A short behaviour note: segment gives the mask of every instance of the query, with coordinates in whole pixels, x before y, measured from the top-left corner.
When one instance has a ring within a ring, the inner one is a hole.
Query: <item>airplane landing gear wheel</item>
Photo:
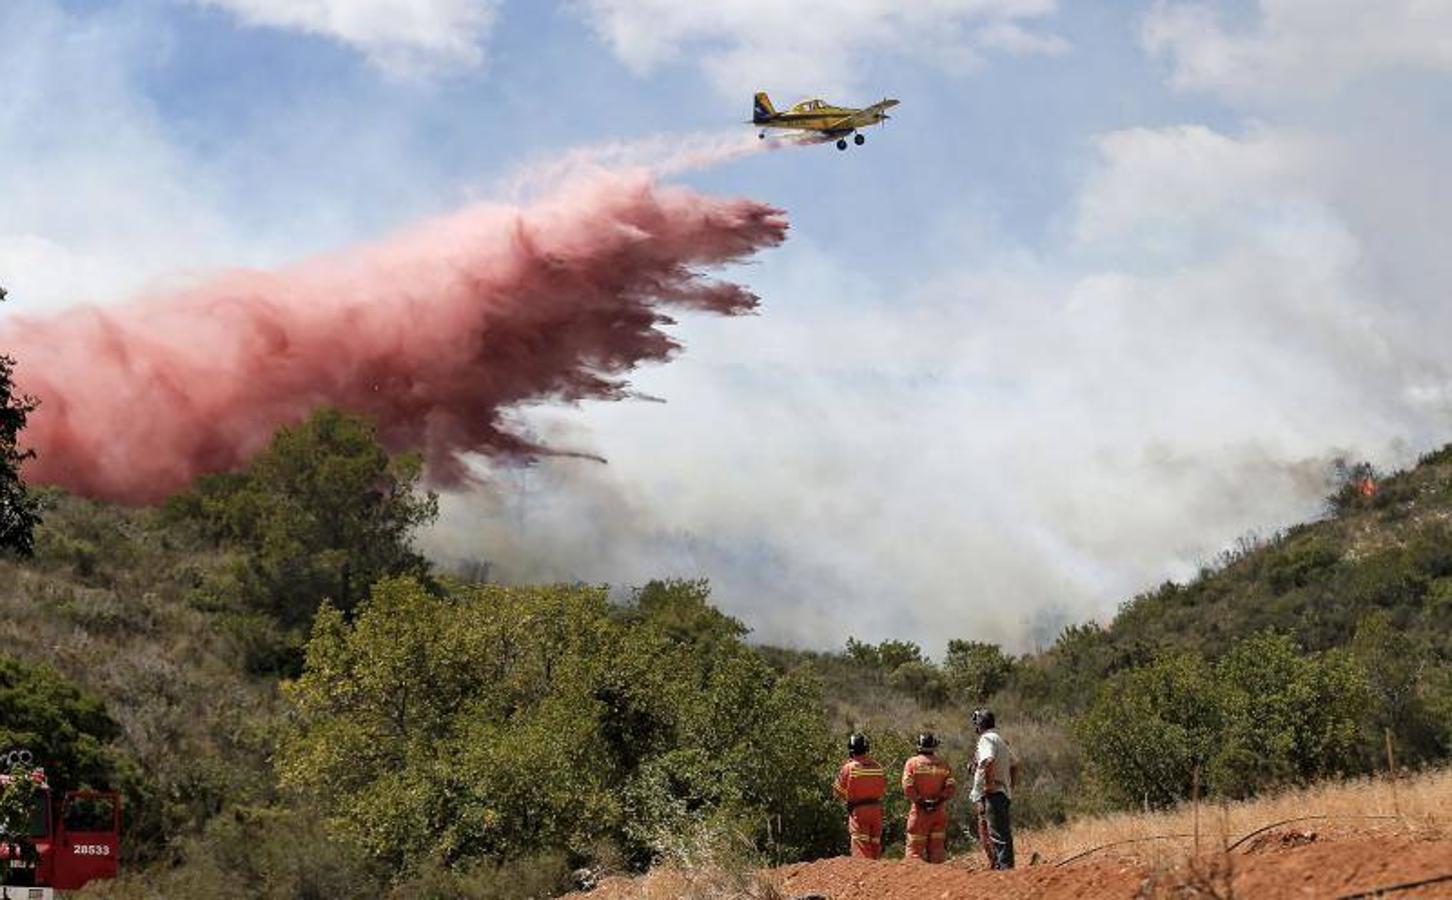
[[[865,136],[861,134],[856,134],[853,138],[854,143],[859,146],[863,145],[865,142]]]
[[[836,145],[839,150],[847,150],[847,143],[845,139],[839,139],[836,141]]]

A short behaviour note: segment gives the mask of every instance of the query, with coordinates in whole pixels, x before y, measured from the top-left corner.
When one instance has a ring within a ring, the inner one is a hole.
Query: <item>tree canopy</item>
[[[30,493],[21,479],[20,470],[23,463],[33,455],[33,451],[20,448],[20,435],[37,403],[33,397],[16,395],[13,377],[15,363],[9,356],[0,355],[0,550],[8,550],[28,557],[34,550],[34,529],[39,524],[38,499]]]
[[[668,852],[689,835],[727,827],[766,842],[765,822],[781,822],[769,838],[801,852],[834,848],[838,841],[829,786],[834,746],[820,717],[820,697],[811,679],[775,673],[728,628],[707,630],[710,642],[683,641],[678,614],[656,618],[667,604],[653,602],[622,618],[601,588],[562,586],[456,588],[440,596],[409,577],[383,580],[350,622],[331,604],[320,609],[301,678],[286,688],[294,713],[278,759],[283,781],[316,797],[333,825],[398,871],[429,861],[449,865],[481,859],[505,860],[549,848],[575,852],[608,841],[639,862]]]
[[[252,602],[288,626],[305,626],[324,597],[340,610],[351,611],[380,577],[400,575],[427,576],[428,564],[413,546],[413,531],[437,517],[437,496],[420,491],[421,461],[414,453],[391,457],[378,441],[374,426],[367,420],[324,407],[296,427],[282,429],[244,471],[204,477],[192,491],[174,498],[169,505],[172,514],[200,520],[215,539],[240,545],[247,555],[243,579]]]
[[[1365,717],[1365,687],[1358,671],[1345,653],[1304,654],[1288,636],[1265,632],[1239,642],[1213,666],[1192,652],[1173,653],[1109,679],[1077,725],[1084,750],[1099,786],[1117,803],[1168,806],[1190,796],[1195,769],[1199,769],[1202,790],[1240,798],[1271,787],[1354,770]]]
[[[49,666],[26,664],[0,655],[0,751],[27,749],[33,754],[37,766],[43,766],[52,782],[69,788],[85,786],[110,787],[115,784],[118,760],[110,744],[119,736],[119,727],[107,713],[101,701],[77,687]]]

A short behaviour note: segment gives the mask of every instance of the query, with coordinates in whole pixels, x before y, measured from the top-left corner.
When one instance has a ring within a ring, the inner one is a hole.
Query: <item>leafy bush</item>
[[[453,867],[480,860],[507,861],[549,848],[583,856],[603,841],[616,843],[634,862],[646,862],[663,849],[661,839],[703,824],[728,825],[762,848],[770,843],[792,858],[829,851],[838,839],[822,815],[830,809],[831,740],[820,717],[819,688],[804,675],[779,675],[738,639],[702,640],[682,635],[679,615],[659,617],[665,601],[620,616],[600,588],[476,586],[435,595],[410,578],[382,581],[349,624],[331,605],[320,609],[301,678],[287,688],[295,714],[278,756],[283,781],[316,799],[334,827],[396,873],[431,864]]]
[[[948,642],[943,668],[949,685],[955,697],[968,706],[984,703],[1006,686],[1013,670],[1013,663],[996,644],[955,639]]]
[[[883,641],[876,645],[867,644],[858,640],[854,637],[849,637],[846,646],[847,656],[860,664],[889,674],[907,663],[925,662],[926,660],[919,645],[913,642],[893,639]]]
[[[1423,454],[1419,457],[1418,464],[1419,467],[1426,467],[1443,465],[1452,461],[1452,442],[1438,449]]]
[[[1440,744],[1420,694],[1423,675],[1429,664],[1428,653],[1411,636],[1394,625],[1390,614],[1384,610],[1378,610],[1364,617],[1359,624],[1349,649],[1365,680],[1371,735],[1375,738],[1390,730],[1394,736],[1403,760],[1409,762],[1436,756]]]
[[[1335,651],[1308,656],[1288,636],[1266,633],[1240,642],[1216,666],[1215,675],[1223,728],[1210,772],[1215,789],[1224,794],[1242,797],[1277,784],[1304,783],[1320,777],[1353,771],[1357,766],[1357,748],[1363,738],[1367,689],[1362,675],[1346,653]]]
[[[1363,486],[1368,481],[1374,484],[1380,480],[1380,475],[1369,462],[1349,462],[1343,459],[1337,459],[1333,464],[1331,473],[1332,491],[1325,499],[1325,505],[1328,512],[1336,516],[1343,515],[1360,506],[1368,505],[1371,501],[1365,496]]]
[[[67,788],[87,786],[112,787],[122,762],[111,743],[119,736],[119,728],[99,700],[76,687],[48,665],[29,666],[5,657],[0,657],[0,750],[29,749],[39,765],[44,766],[52,783]]]
[[[348,613],[381,576],[409,574],[424,578],[429,566],[412,547],[412,532],[437,517],[437,497],[417,492],[422,463],[415,454],[391,458],[377,441],[375,428],[366,420],[323,408],[298,427],[281,429],[268,447],[255,457],[245,472],[203,477],[192,490],[167,502],[170,517],[200,522],[212,537],[244,548],[247,562],[240,579],[252,603],[289,626],[306,625],[324,597]]]
[[[1326,541],[1313,539],[1291,543],[1272,555],[1264,564],[1263,574],[1272,591],[1278,594],[1309,584],[1323,571],[1335,565],[1342,558],[1338,548]]]
[[[668,579],[651,581],[633,592],[631,604],[626,609],[627,618],[647,622],[678,644],[696,647],[709,654],[735,644],[749,633],[749,629],[738,620],[724,614],[709,604],[710,590],[707,580]]]
[[[1190,794],[1194,769],[1204,769],[1215,755],[1224,727],[1212,668],[1192,654],[1175,654],[1115,677],[1105,685],[1092,707],[1079,721],[1076,729],[1093,776],[1114,802],[1125,805],[1169,806]]]
[[[304,810],[240,807],[213,819],[202,834],[182,842],[179,865],[164,875],[157,886],[163,896],[178,896],[272,900],[376,896],[386,883],[358,849],[329,835],[318,818]],[[114,892],[124,896],[128,893],[124,881],[122,890]]]
[[[0,355],[0,550],[27,556],[33,552],[34,530],[39,523],[38,499],[28,491],[20,476],[21,465],[35,454],[19,447],[19,435],[24,430],[29,414],[36,408],[37,400],[27,396],[15,396],[13,379],[14,361],[8,356]],[[0,288],[0,300],[4,299],[4,291]]]
[[[1443,664],[1427,672],[1425,678],[1425,695],[1429,721],[1432,727],[1435,738],[1440,742],[1437,751],[1439,756],[1444,758],[1452,752],[1452,665]]]
[[[920,704],[928,708],[938,708],[946,703],[949,695],[948,684],[941,671],[931,663],[924,661],[909,661],[901,664],[888,676],[888,684],[895,689],[912,697]]]
[[[1345,652],[1305,655],[1289,637],[1268,632],[1239,642],[1214,667],[1192,653],[1173,654],[1110,679],[1076,727],[1097,783],[1117,803],[1168,806],[1189,796],[1194,771],[1199,768],[1203,789],[1239,798],[1276,785],[1302,782],[1359,768],[1358,750],[1365,737],[1366,686],[1362,672]]]

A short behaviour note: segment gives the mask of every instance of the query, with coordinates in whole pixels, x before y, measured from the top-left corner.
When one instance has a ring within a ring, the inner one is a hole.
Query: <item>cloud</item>
[[[766,0],[721,0],[709,3],[682,3],[675,0],[575,0],[601,37],[624,63],[642,74],[686,57],[697,62],[724,96],[737,96],[766,86],[781,91],[837,91],[857,86],[872,57],[881,54],[909,56],[951,71],[978,67],[985,53],[1055,54],[1068,48],[1064,39],[1029,27],[1055,13],[1055,0],[934,0],[909,4],[890,0],[813,0],[788,4]]]
[[[1208,4],[1159,1],[1142,26],[1142,40],[1151,52],[1169,59],[1172,66],[1171,82],[1181,88],[1219,91],[1244,99],[1325,95],[1358,78],[1384,71],[1417,71],[1446,72],[1452,69],[1452,5],[1421,0],[1385,0],[1373,4],[1354,0],[1260,0],[1249,28],[1227,29],[1223,14]]]
[[[215,212],[213,185],[193,163],[171,143],[158,116],[136,88],[138,62],[159,51],[150,20],[119,11],[91,16],[68,14],[54,3],[20,0],[7,7],[0,22],[0,55],[6,66],[5,102],[0,116],[0,270],[0,282],[12,291],[10,311],[135,290],[161,273],[175,274],[180,259],[197,266],[236,257],[237,249],[226,221]]]
[[[535,427],[607,457],[607,466],[564,460],[496,474],[496,493],[452,497],[432,546],[440,555],[489,557],[499,578],[575,578],[630,583],[665,574],[712,577],[719,601],[767,640],[833,647],[850,635],[915,639],[937,652],[948,637],[974,637],[1025,650],[1067,621],[1106,617],[1122,600],[1165,579],[1188,577],[1246,532],[1270,530],[1318,514],[1331,459],[1342,454],[1396,466],[1443,440],[1451,421],[1452,369],[1440,353],[1448,318],[1430,294],[1409,293],[1381,274],[1378,219],[1344,190],[1387,152],[1269,125],[1237,135],[1198,125],[1117,130],[1095,141],[1092,166],[1065,205],[1065,228],[1044,246],[1017,245],[985,223],[967,223],[958,263],[910,280],[860,271],[799,235],[755,282],[766,303],[761,318],[729,323],[684,323],[693,354],[636,385],[671,402],[524,414]],[[1397,172],[1400,194],[1430,189],[1440,174],[1426,162]],[[1436,276],[1431,255],[1407,258],[1417,284]],[[1434,213],[1437,233],[1452,225],[1446,209]]]
[[[11,293],[0,315],[47,310],[83,302],[113,303],[144,290],[190,283],[198,272],[238,266],[267,266],[379,234],[401,221],[456,206],[463,180],[420,153],[408,117],[381,105],[362,117],[359,104],[373,104],[374,95],[345,86],[309,84],[280,103],[225,90],[226,115],[188,105],[207,94],[172,90],[172,56],[186,32],[177,29],[175,7],[133,2],[83,11],[55,0],[18,0],[0,6],[0,54],[6,65],[4,100],[0,111],[0,281]]]
[[[410,74],[448,68],[477,66],[484,61],[483,45],[496,21],[500,0],[191,0],[197,4],[227,10],[246,25],[292,30],[328,38],[356,49],[378,66],[396,73]]]
[[[772,640],[831,647],[848,635],[916,638],[931,647],[960,634],[1029,647],[1063,621],[1110,615],[1118,602],[1167,577],[1185,577],[1241,534],[1316,514],[1327,460],[1342,453],[1396,466],[1448,438],[1452,398],[1444,336],[1452,331],[1452,256],[1444,251],[1452,216],[1445,78],[1426,77],[1428,56],[1352,47],[1329,55],[1324,86],[1310,69],[1250,53],[1261,92],[1234,65],[1192,83],[1220,92],[1216,123],[1126,127],[1073,144],[1083,155],[1055,160],[1076,177],[1044,227],[1004,233],[1020,198],[987,195],[984,214],[939,208],[928,188],[966,172],[903,165],[903,195],[925,198],[911,213],[888,204],[861,223],[896,217],[874,262],[817,243],[809,226],[740,277],[765,298],[761,316],[727,322],[685,317],[673,332],[691,352],[631,380],[633,388],[671,401],[514,410],[510,426],[549,445],[600,453],[609,464],[566,459],[491,471],[491,490],[449,496],[449,519],[430,539],[440,556],[491,558],[503,578],[565,577],[628,583],[663,574],[711,577],[720,602]],[[448,203],[458,184],[385,106],[356,126],[357,95],[276,106],[198,149],[143,88],[171,74],[154,62],[175,38],[157,4],[135,2],[81,15],[52,0],[0,3],[0,52],[8,64],[0,124],[0,282],[13,290],[3,317],[76,300],[123,296],[185,269],[266,265],[353,240]],[[953,38],[904,45],[899,22],[886,49],[945,64],[928,50],[952,47],[960,61],[1018,39],[1009,28],[1044,37],[1048,4],[905,5],[914,25],[953,12]],[[583,164],[684,167],[741,145],[704,135],[598,147],[522,172],[517,182],[534,190]],[[658,7],[664,38],[649,67],[699,58],[715,66],[750,42],[736,2],[712,25],[698,4]],[[1216,18],[1155,50],[1178,67],[1195,47],[1252,46],[1268,33],[1267,3],[1247,28]],[[874,52],[857,11],[886,4],[843,5],[844,17],[809,16],[853,51]],[[852,52],[800,58],[769,42],[755,49],[783,65],[827,66],[847,82],[863,71]],[[1161,4],[1151,23],[1189,7]],[[788,18],[762,4],[762,25]],[[804,226],[832,208],[802,208]],[[1234,122],[1235,109],[1254,109],[1255,121]],[[607,6],[585,8],[599,25]]]

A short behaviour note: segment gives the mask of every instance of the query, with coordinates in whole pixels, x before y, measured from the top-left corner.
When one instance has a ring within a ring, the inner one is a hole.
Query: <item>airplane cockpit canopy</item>
[[[802,112],[817,110],[826,105],[823,100],[816,98],[809,98],[801,101],[794,105],[793,110]]]

